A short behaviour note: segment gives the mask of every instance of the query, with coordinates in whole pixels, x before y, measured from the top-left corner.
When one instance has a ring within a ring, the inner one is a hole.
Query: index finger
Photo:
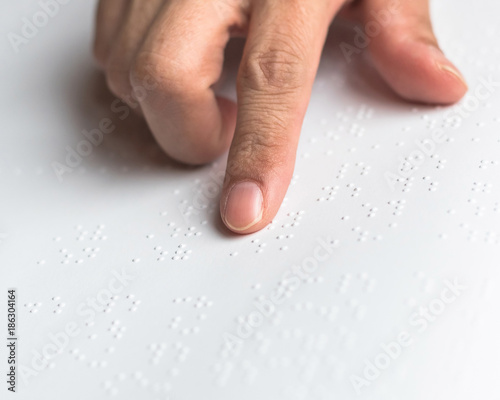
[[[251,233],[263,228],[274,218],[283,200],[292,176],[300,132],[330,22],[344,1],[277,0],[272,2],[257,0],[251,13],[248,37],[238,76],[238,111],[236,131],[230,149],[225,181],[220,205],[222,218],[228,228],[237,233]]]

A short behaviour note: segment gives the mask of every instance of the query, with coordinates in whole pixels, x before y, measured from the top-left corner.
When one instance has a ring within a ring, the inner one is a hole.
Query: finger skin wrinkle
[[[300,56],[293,51],[286,50],[283,46],[277,47],[272,46],[268,49],[251,53],[248,58],[242,65],[239,75],[239,85],[257,92],[262,91],[271,91],[276,89],[279,91],[295,89],[302,86],[303,77],[305,73],[303,63]]]
[[[239,105],[247,110],[251,113],[268,113],[272,111],[273,114],[290,115],[294,109],[292,102],[296,97],[300,97],[296,90],[288,89],[277,93],[250,92],[240,98]]]
[[[241,175],[247,175],[252,172],[253,177],[263,181],[274,171],[282,170],[282,167],[286,166],[288,157],[286,155],[287,146],[276,142],[267,141],[264,137],[249,133],[241,138],[236,149],[231,152],[231,158],[239,160],[235,168],[228,168],[228,172],[234,177],[238,177]]]
[[[264,136],[268,141],[275,140],[273,141],[285,142],[290,139],[287,134],[290,123],[286,117],[287,113],[277,112],[274,110],[265,109],[263,105],[259,107],[253,107],[252,113],[249,113],[253,117],[248,117],[244,119],[240,119],[238,126],[242,135],[246,135],[246,132],[251,132],[252,135],[257,136]]]
[[[254,114],[254,117],[245,121],[240,121],[238,127],[240,132],[237,141],[233,154],[239,160],[247,160],[251,163],[256,161],[257,165],[271,168],[276,168],[286,156],[285,156],[290,143],[290,137],[287,131],[288,123],[276,114],[263,112],[259,114]],[[253,166],[249,165],[250,169]]]
[[[265,79],[265,83],[269,86],[275,87],[280,89],[300,86],[299,81],[300,62],[294,54],[281,50],[271,49],[271,50],[257,57],[259,69]]]

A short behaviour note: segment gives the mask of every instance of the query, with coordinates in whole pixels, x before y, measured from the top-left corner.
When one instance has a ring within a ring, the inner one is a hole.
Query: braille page
[[[319,400],[342,399],[497,399],[500,374],[499,318],[500,290],[500,35],[498,2],[455,0],[434,1],[432,7],[437,35],[446,54],[465,74],[470,90],[462,102],[447,108],[406,103],[392,93],[370,65],[364,50],[355,45],[355,32],[341,22],[335,25],[327,41],[303,129],[293,178],[282,207],[269,227],[248,236],[231,235],[219,219],[219,198],[226,156],[202,168],[185,168],[169,160],[156,145],[143,121],[106,91],[105,81],[90,57],[95,2],[70,1],[47,13],[38,2],[19,0],[1,5],[1,51],[0,222],[0,292],[2,399],[148,399],[157,400],[210,399]],[[218,90],[233,99],[236,57],[229,62]],[[8,393],[13,380],[16,393]]]

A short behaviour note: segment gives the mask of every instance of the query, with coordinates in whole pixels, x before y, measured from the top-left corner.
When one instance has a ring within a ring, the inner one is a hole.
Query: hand
[[[95,56],[106,72],[108,85],[115,95],[134,105],[136,101],[158,143],[173,158],[188,164],[202,164],[212,161],[230,148],[227,168],[220,206],[222,218],[228,228],[237,233],[251,233],[264,228],[277,213],[292,177],[300,132],[328,29],[333,17],[339,13],[364,27],[378,15],[389,16],[380,33],[371,38],[369,47],[375,66],[386,81],[403,98],[414,101],[443,104],[457,102],[468,89],[461,75],[439,49],[430,22],[428,0],[355,0],[347,4],[342,0],[101,0],[98,9],[95,48]],[[231,36],[245,35],[247,39],[237,81],[238,104],[215,95],[212,89],[222,70],[224,49]],[[152,81],[156,82],[144,96],[134,89]]]

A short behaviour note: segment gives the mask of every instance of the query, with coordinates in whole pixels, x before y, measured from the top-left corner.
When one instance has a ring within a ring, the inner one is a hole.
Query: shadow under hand
[[[135,176],[134,172],[140,173],[146,169],[150,171],[156,171],[174,170],[180,173],[184,172],[189,173],[204,167],[189,166],[179,163],[164,153],[153,137],[145,120],[132,108],[122,102],[111,93],[107,86],[104,73],[93,66],[89,66],[89,54],[85,53],[85,60],[80,54],[81,62],[78,74],[73,73],[64,84],[66,88],[65,92],[67,97],[72,105],[71,109],[75,116],[77,128],[75,132],[79,140],[85,140],[84,130],[88,132],[96,129],[102,131],[100,127],[103,122],[110,120],[112,131],[103,135],[103,140],[93,148],[92,157],[86,162],[93,163],[93,167],[105,168],[109,171],[127,171],[127,175]],[[214,90],[217,94],[236,101],[235,81],[245,41],[241,39],[234,39],[229,42],[225,54],[225,62],[221,77],[214,86]]]
[[[166,155],[156,143],[144,119],[131,108],[117,98],[108,90],[104,74],[96,69],[92,69],[82,78],[81,91],[78,95],[78,103],[75,108],[86,131],[97,129],[105,134],[101,143],[95,146],[94,153],[94,162],[99,164],[103,163],[109,168],[126,168],[130,171],[137,169],[168,169],[175,166],[180,167],[182,166]],[[102,128],[103,121],[111,120],[110,133],[104,133]]]

